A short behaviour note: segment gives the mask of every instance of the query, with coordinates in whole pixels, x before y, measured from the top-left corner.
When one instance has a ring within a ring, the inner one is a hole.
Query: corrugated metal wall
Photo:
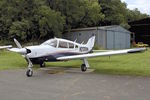
[[[73,41],[77,39],[78,44],[79,43],[82,43],[84,40],[84,43],[86,43],[90,37],[94,34],[96,35],[96,44],[104,48],[105,49],[121,49],[130,48],[130,33],[129,31],[125,29],[120,26],[107,27],[107,25],[105,29],[105,27],[101,28],[101,27],[90,29],[90,30],[86,28],[84,31],[84,29],[80,30],[78,30],[67,33],[64,34],[63,37],[64,38],[68,39]]]
[[[107,29],[107,44],[106,49],[121,49],[130,48],[130,32],[119,26],[118,27],[114,27],[109,29]]]
[[[106,47],[107,39],[106,34],[106,30],[98,30],[96,37],[97,35],[97,39],[96,44],[105,49]]]

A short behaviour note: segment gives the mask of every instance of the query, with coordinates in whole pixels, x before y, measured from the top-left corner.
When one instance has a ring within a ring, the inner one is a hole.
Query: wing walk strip
[[[116,55],[123,54],[132,53],[141,52],[146,50],[146,48],[134,48],[136,49],[131,49],[121,50],[111,51],[105,52],[93,53],[89,54],[77,55],[72,56],[58,57],[57,60],[69,60],[78,59],[89,58],[101,56],[107,56]]]

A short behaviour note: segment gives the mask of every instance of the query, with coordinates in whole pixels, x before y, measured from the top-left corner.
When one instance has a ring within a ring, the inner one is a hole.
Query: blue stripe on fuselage
[[[33,62],[32,63],[38,64],[45,61],[47,62],[51,62],[58,61],[57,58],[59,57],[70,56],[75,55],[79,55],[82,53],[68,52],[59,52],[61,53],[56,53],[44,56],[35,58],[31,58],[29,59]]]

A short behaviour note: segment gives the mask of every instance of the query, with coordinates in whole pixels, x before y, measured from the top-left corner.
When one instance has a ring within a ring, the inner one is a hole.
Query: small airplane
[[[137,48],[133,49],[119,50],[105,52],[89,53],[91,52],[93,47],[94,47],[95,39],[95,35],[93,35],[88,41],[86,44],[81,43],[81,44],[69,40],[58,38],[54,38],[50,39],[39,45],[32,46],[28,46],[23,48],[19,42],[18,42],[15,38],[14,41],[18,48],[12,48],[7,50],[11,51],[16,52],[20,54],[25,58],[28,63],[28,68],[26,73],[27,77],[31,77],[33,74],[33,69],[32,71],[33,64],[40,64],[41,67],[43,67],[45,66],[45,62],[62,61],[70,60],[79,59],[83,60],[83,64],[81,66],[81,71],[84,72],[90,67],[88,63],[87,58],[95,57],[100,56],[108,56],[121,54],[134,53],[144,51],[147,49],[145,48]]]

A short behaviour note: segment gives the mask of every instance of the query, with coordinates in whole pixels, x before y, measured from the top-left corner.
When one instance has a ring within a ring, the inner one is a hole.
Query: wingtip
[[[143,52],[149,50],[146,48],[138,48],[128,51],[128,53],[132,53]]]

